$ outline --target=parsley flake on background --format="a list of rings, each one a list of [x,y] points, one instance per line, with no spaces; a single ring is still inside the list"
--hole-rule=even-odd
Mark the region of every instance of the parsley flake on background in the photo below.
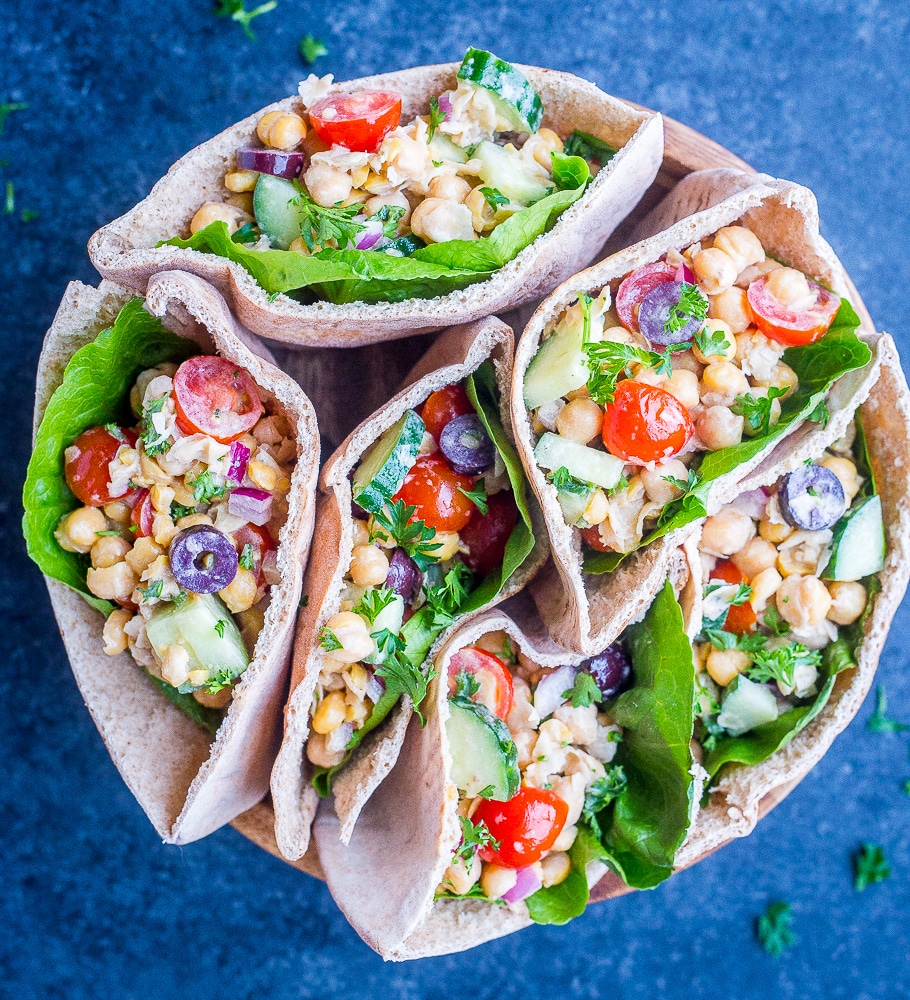
[[[256,37],[250,25],[252,20],[275,9],[277,5],[277,0],[268,0],[251,10],[247,11],[245,5],[245,0],[218,0],[215,10],[216,16],[229,18],[239,24],[250,41],[256,41]]]
[[[891,868],[885,856],[883,848],[879,845],[872,842],[864,842],[858,852],[853,855],[854,875],[854,888],[857,892],[865,890],[868,886],[882,882],[890,876]]]
[[[306,65],[311,66],[320,58],[328,54],[328,50],[322,40],[318,39],[308,33],[299,41],[299,51],[302,58]]]
[[[792,912],[790,904],[783,901],[776,901],[769,903],[765,913],[758,918],[756,925],[756,935],[766,953],[776,958],[795,944],[795,936],[792,929]]]

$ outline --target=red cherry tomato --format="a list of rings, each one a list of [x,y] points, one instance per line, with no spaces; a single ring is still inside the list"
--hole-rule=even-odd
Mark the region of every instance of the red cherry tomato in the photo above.
[[[672,457],[680,452],[692,436],[693,426],[688,411],[678,399],[661,388],[631,380],[623,380],[617,385],[613,402],[608,404],[605,409],[602,438],[607,449],[613,454],[635,464],[644,464]]]
[[[457,652],[449,664],[449,692],[453,695],[456,689],[455,677],[463,671],[472,675],[480,685],[480,689],[472,700],[480,702],[505,721],[513,704],[513,685],[512,674],[502,660],[487,651],[474,647],[466,647]]]
[[[622,324],[630,330],[638,331],[639,327],[637,318],[639,305],[646,295],[659,285],[675,279],[678,268],[663,262],[655,262],[634,270],[624,279],[617,290],[615,302],[616,310]]]
[[[484,800],[470,818],[476,824],[484,822],[493,838],[501,843],[499,850],[483,849],[479,852],[481,859],[505,868],[517,869],[535,863],[552,847],[564,826],[568,815],[568,804],[549,790],[523,786],[514,797],[507,802]]]
[[[471,516],[470,520],[460,533],[460,540],[469,551],[462,558],[466,566],[483,577],[501,565],[506,546],[518,519],[518,509],[511,491],[503,491],[487,497],[488,513],[484,515],[476,507]]]
[[[143,488],[139,492],[131,514],[131,524],[136,527],[135,536],[140,537],[152,536],[154,511],[148,489]]]
[[[821,338],[830,327],[840,306],[840,298],[811,280],[809,284],[816,292],[816,301],[810,310],[795,311],[782,304],[767,288],[768,276],[753,281],[748,288],[747,297],[749,311],[756,326],[768,337],[789,346],[801,346],[812,343]]]
[[[131,431],[118,429],[119,436],[112,433],[103,425],[83,431],[65,452],[65,479],[70,489],[84,505],[99,507],[116,500],[109,492],[109,465],[114,459],[120,446],[124,444],[135,445],[136,435]]]
[[[402,107],[401,95],[393,92],[379,91],[364,91],[353,94],[341,93],[331,94],[316,102],[309,110],[309,116],[312,127],[321,140],[330,145],[341,145],[353,151],[375,152],[386,135],[399,124]]]
[[[740,605],[731,605],[725,618],[723,627],[725,631],[738,634],[754,631],[757,624],[757,617],[751,605],[748,601]],[[738,585],[746,582],[743,574],[731,560],[720,560],[710,575],[710,579],[723,581],[730,584]]]
[[[438,443],[442,431],[448,422],[455,417],[475,412],[462,385],[454,384],[445,387],[432,393],[425,402],[421,413],[426,429]]]
[[[177,425],[184,434],[203,433],[222,443],[231,443],[253,428],[264,412],[255,382],[248,372],[226,359],[216,356],[195,356],[181,364],[174,376],[173,385]]]
[[[605,552],[614,551],[609,546],[604,543],[601,537],[599,524],[587,528],[581,529],[581,533],[583,541],[592,548],[598,551]]]
[[[472,477],[455,473],[444,458],[433,454],[432,456],[420,456],[408,472],[400,489],[393,499],[402,500],[409,506],[413,505],[416,509],[414,517],[439,531],[461,531],[468,523],[475,508],[473,502],[457,488],[472,490],[474,481]]]
[[[262,584],[262,562],[267,552],[278,547],[265,527],[261,527],[253,524],[246,524],[239,529],[231,533],[238,551],[238,555],[242,555],[244,548],[247,544],[252,546],[254,565],[252,571],[256,577],[257,584]]]

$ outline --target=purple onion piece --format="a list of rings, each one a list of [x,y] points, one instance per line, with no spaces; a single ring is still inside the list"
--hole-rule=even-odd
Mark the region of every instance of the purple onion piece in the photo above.
[[[703,320],[691,316],[680,329],[670,332],[665,327],[673,309],[680,302],[683,286],[681,281],[669,281],[656,286],[642,300],[639,308],[638,321],[641,332],[652,344],[666,346],[691,342],[703,323]]]
[[[227,587],[235,578],[238,568],[238,556],[234,545],[226,535],[207,525],[194,525],[179,532],[172,541],[169,550],[171,570],[176,581],[184,589],[193,593],[202,594],[214,593]]]
[[[778,499],[782,516],[786,522],[794,528],[815,531],[831,527],[842,517],[847,508],[847,502],[842,485],[834,473],[826,467],[814,464],[801,466],[783,478],[778,489]]]
[[[326,748],[329,752],[334,753],[344,750],[354,731],[354,726],[352,722],[344,722],[330,734],[326,741]]]
[[[447,93],[443,93],[438,100],[438,109],[447,116],[451,116],[453,109],[451,99]]]
[[[531,866],[527,866],[516,870],[516,884],[501,898],[509,905],[525,899],[541,888],[541,881]]]
[[[480,419],[476,414],[463,414],[452,419],[446,424],[440,436],[439,446],[441,451],[457,473],[470,475],[479,474],[494,464],[495,458],[495,448]]]
[[[632,685],[632,668],[630,660],[619,642],[612,644],[602,652],[582,663],[580,668],[590,673],[600,689],[605,700],[611,699]]]
[[[764,515],[769,495],[766,489],[760,487],[739,495],[730,505],[736,511],[759,521]]]
[[[359,250],[370,250],[383,238],[383,224],[381,220],[377,219],[369,219],[363,222],[366,228],[357,234],[354,243],[354,247]],[[357,221],[363,221],[359,217]]]
[[[228,454],[228,468],[226,474],[226,479],[239,485],[243,481],[251,454],[249,447],[239,441],[233,441]]]
[[[258,526],[266,525],[271,518],[272,497],[270,493],[262,489],[241,487],[232,491],[229,496],[228,503],[228,512]]]
[[[365,694],[374,704],[377,703],[385,692],[385,683],[384,678],[373,673],[368,680],[365,690]]]
[[[389,572],[384,585],[402,597],[406,604],[410,604],[416,597],[420,587],[422,576],[417,566],[402,548],[396,548],[390,560]]]
[[[287,179],[298,177],[305,163],[305,154],[301,152],[254,148],[245,148],[238,151],[237,156],[237,164],[239,169],[255,171]]]
[[[542,678],[535,689],[533,702],[535,708],[542,720],[551,715],[559,706],[565,702],[564,692],[573,688],[576,669],[573,665],[563,665]]]
[[[697,284],[695,274],[686,263],[682,263],[678,266],[675,278],[675,280],[679,282],[685,282],[691,284]]]

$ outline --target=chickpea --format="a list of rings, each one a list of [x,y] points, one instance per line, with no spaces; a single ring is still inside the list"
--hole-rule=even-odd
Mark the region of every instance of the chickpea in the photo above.
[[[66,551],[82,553],[88,553],[99,540],[97,532],[108,530],[107,520],[99,508],[86,506],[75,510],[61,519],[58,527],[55,532],[55,536],[58,542]]]
[[[492,864],[485,864],[480,879],[480,885],[488,899],[500,899],[515,886],[517,879],[516,870],[503,868]]]
[[[225,200],[225,204],[229,205],[241,210],[250,216],[254,216],[254,203],[253,192],[234,193],[228,196]]]
[[[441,548],[434,550],[433,555],[437,560],[442,561],[453,558],[455,554],[459,551],[460,538],[458,532],[445,532],[437,530],[432,544],[440,544]]]
[[[644,384],[662,387],[669,381],[669,376],[648,366],[640,365],[634,376],[634,381]]]
[[[475,853],[470,862],[454,861],[447,869],[442,881],[444,888],[449,889],[457,895],[461,895],[468,891],[477,881],[480,876],[482,868],[482,862]]]
[[[311,726],[316,733],[327,735],[335,731],[345,721],[346,707],[344,695],[339,691],[333,691],[324,697],[317,706],[313,715]]]
[[[859,582],[846,581],[831,583],[828,588],[832,599],[832,604],[827,614],[829,619],[839,625],[850,625],[860,617],[865,609],[867,601],[867,594],[863,585]]]
[[[102,635],[104,643],[104,653],[110,657],[124,651],[127,647],[127,637],[123,627],[132,619],[132,612],[126,609],[118,608],[110,614],[105,622]]]
[[[93,568],[107,568],[123,560],[126,553],[130,551],[130,543],[118,536],[105,536],[97,538],[91,549],[91,560]]]
[[[350,195],[352,188],[351,178],[348,174],[325,163],[317,161],[311,163],[304,175],[304,183],[312,199],[320,205],[325,207],[329,207],[343,201]]]
[[[729,407],[718,405],[712,405],[702,412],[696,420],[695,425],[697,434],[707,449],[712,451],[733,446],[741,442],[744,428],[744,417],[733,414]]]
[[[375,216],[384,206],[398,207],[404,209],[404,213],[399,222],[399,231],[409,223],[412,211],[410,203],[403,193],[397,191],[390,194],[370,197],[365,203],[364,207],[368,216]]]
[[[439,243],[451,240],[473,240],[476,236],[470,208],[463,204],[458,204],[439,198],[426,198],[413,211],[410,224],[413,232],[428,243]]]
[[[808,539],[800,543],[779,548],[776,564],[778,570],[785,578],[794,575],[806,575],[815,574],[821,549],[819,545]]]
[[[784,399],[798,384],[799,380],[797,375],[791,367],[782,361],[778,361],[773,367],[768,378],[755,376],[755,381],[758,386],[767,388],[772,386],[778,388],[783,388],[787,390],[786,394],[779,398]]]
[[[743,332],[751,325],[751,318],[747,305],[747,299],[745,290],[733,287],[710,297],[708,314],[710,318],[722,320],[727,323],[733,333],[738,334]]]
[[[745,395],[750,389],[748,379],[740,368],[731,362],[723,361],[709,364],[705,369],[702,376],[701,391],[701,399],[711,405],[721,404],[728,405],[732,404],[737,396]]]
[[[772,258],[766,257],[763,261],[749,266],[738,274],[736,285],[740,288],[747,290],[749,286],[752,282],[778,268],[784,266]]]
[[[479,187],[475,187],[464,199],[464,204],[471,213],[473,229],[478,233],[489,231],[495,227],[495,211],[485,198]]]
[[[617,343],[637,343],[635,337],[627,330],[623,327],[618,325],[606,328],[601,335],[601,341]]]
[[[355,547],[370,544],[369,530],[366,521],[354,518],[352,525],[353,545]]]
[[[199,514],[185,515],[176,521],[176,527],[181,530],[192,526],[201,524],[209,526],[213,525],[213,521],[209,514]]]
[[[349,611],[336,613],[326,622],[326,628],[331,631],[341,644],[341,648],[325,651],[325,657],[343,663],[355,663],[374,653],[376,647],[365,621],[359,614]]]
[[[756,530],[755,525],[750,517],[737,511],[730,507],[726,507],[713,516],[707,518],[703,527],[701,543],[702,550],[713,555],[726,557],[741,552],[754,536]]]
[[[162,678],[174,687],[178,687],[192,677],[189,668],[189,652],[182,646],[174,643],[166,648],[162,661],[161,672]],[[201,678],[204,683],[205,677]]]
[[[246,610],[256,603],[257,587],[256,577],[253,572],[238,566],[237,574],[227,587],[218,592],[232,613],[238,613]]]
[[[273,110],[262,116],[257,124],[257,135],[264,144],[268,145],[268,134],[272,124],[282,116],[283,112],[279,110]]]
[[[534,160],[548,171],[552,173],[552,152],[562,153],[564,147],[561,139],[555,132],[547,128],[542,128],[527,140],[523,149],[530,147]]]
[[[552,851],[541,859],[541,885],[546,888],[559,884],[567,878],[571,870],[571,863],[567,853]]]
[[[112,566],[96,569],[92,568],[88,569],[86,582],[89,590],[96,596],[110,601],[128,600],[138,583],[138,576],[126,562],[118,562]]]
[[[306,747],[307,758],[316,766],[330,768],[341,762],[344,758],[346,752],[343,748],[338,751],[328,751],[326,737],[318,733],[311,732],[307,738]]]
[[[293,113],[270,112],[261,119],[257,128],[257,133],[266,146],[274,149],[287,150],[295,149],[306,136],[307,132],[307,126],[301,117]]]
[[[225,187],[229,190],[236,193],[251,192],[255,187],[259,177],[259,172],[252,170],[240,169],[226,174],[224,180]]]
[[[798,310],[812,305],[815,300],[815,295],[811,288],[805,275],[799,270],[788,267],[782,267],[771,271],[766,280],[765,289],[783,305]]]
[[[667,381],[662,385],[663,389],[671,394],[688,409],[692,409],[700,402],[698,374],[685,368],[675,369]]]
[[[561,410],[556,419],[556,427],[560,436],[577,443],[585,445],[600,434],[603,426],[603,412],[600,406],[591,399],[577,398],[567,403]]]
[[[731,554],[731,560],[743,574],[746,580],[750,580],[765,570],[775,565],[778,554],[776,546],[759,536],[750,539],[748,543],[739,551]]]
[[[193,217],[190,224],[190,233],[195,233],[205,228],[213,222],[222,221],[226,223],[230,235],[237,232],[243,224],[253,221],[251,216],[245,211],[234,206],[221,202],[210,202],[202,205]]]
[[[125,561],[139,577],[165,550],[154,542],[153,538],[144,536],[137,538],[131,550],[125,556]]]
[[[103,507],[104,515],[111,521],[118,525],[126,524],[130,519],[132,511],[126,504],[121,501],[113,501]]]
[[[692,259],[692,268],[703,291],[709,295],[716,295],[732,287],[738,274],[738,269],[733,261],[722,249],[710,248],[697,252]]]
[[[262,489],[272,492],[275,490],[278,478],[277,470],[271,465],[258,459],[254,459],[248,462],[247,470],[247,474],[253,483]]]
[[[783,579],[780,573],[772,566],[762,571],[752,578],[751,583],[752,595],[750,599],[750,604],[756,613],[764,611],[770,599],[781,585]]]
[[[730,226],[721,228],[715,235],[713,243],[715,248],[723,251],[731,258],[739,274],[748,266],[762,262],[765,258],[765,251],[758,237],[748,229],[742,226]]]
[[[354,583],[365,588],[384,584],[389,572],[389,559],[381,549],[375,545],[369,544],[360,544],[353,548],[349,574]]]
[[[609,513],[610,506],[609,501],[604,491],[598,489],[593,492],[590,498],[582,516],[584,521],[590,526],[594,526],[600,524],[605,521]]]
[[[842,485],[848,506],[858,493],[862,485],[862,478],[858,474],[855,464],[850,459],[828,456],[822,460],[821,465],[832,471]]]
[[[814,576],[792,575],[784,579],[775,596],[777,608],[781,616],[794,628],[804,629],[813,627],[823,621],[831,608],[833,600],[823,582]]]
[[[705,355],[695,342],[692,348],[693,355],[703,364],[709,364],[713,362],[724,361],[730,362],[736,357],[737,349],[737,342],[728,323],[722,320],[709,318],[705,322],[702,330],[708,340],[714,335],[723,334],[723,346],[713,346],[711,355]],[[714,345],[719,343],[719,339],[715,336],[713,341]]]
[[[428,193],[429,197],[462,203],[471,190],[471,185],[463,178],[455,174],[443,174],[433,178],[428,185]]]
[[[780,509],[778,497],[774,494],[767,502],[764,516],[759,525],[759,534],[768,541],[778,544],[788,538],[793,533],[794,528],[784,522]]]
[[[232,699],[234,689],[232,685],[228,685],[215,693],[211,693],[203,687],[192,692],[193,698],[200,704],[206,707],[216,709],[224,708]]]
[[[667,479],[672,478],[688,482],[688,469],[679,459],[670,459],[652,468],[644,467],[641,471],[640,476],[649,499],[656,503],[665,504],[679,497],[682,491]]]
[[[168,513],[155,512],[153,516],[152,529],[152,536],[157,544],[164,547],[168,546],[179,531]]]
[[[386,175],[395,183],[399,183],[406,178],[411,178],[420,175],[430,164],[427,143],[404,135],[396,135],[388,138],[383,142],[382,153],[386,160]],[[399,177],[392,178],[392,173],[397,173]]]
[[[750,661],[747,654],[738,649],[720,650],[712,648],[708,655],[706,663],[706,669],[710,677],[718,684],[725,687],[738,675],[742,673],[748,668]]]

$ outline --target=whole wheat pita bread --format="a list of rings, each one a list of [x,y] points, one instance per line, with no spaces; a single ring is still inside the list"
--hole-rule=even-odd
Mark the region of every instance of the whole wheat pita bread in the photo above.
[[[171,247],[155,248],[157,242],[187,233],[191,217],[204,202],[225,200],[223,177],[233,166],[236,151],[254,141],[256,125],[262,114],[271,110],[299,110],[300,100],[293,96],[266,107],[184,155],[138,206],[97,232],[88,243],[91,259],[102,275],[143,291],[150,277],[160,270],[177,269],[200,275],[214,284],[225,296],[242,324],[261,336],[298,345],[347,346],[397,338],[462,323],[499,312],[541,296],[594,259],[610,234],[636,205],[657,174],[663,152],[663,127],[659,114],[637,110],[571,74],[521,66],[541,95],[545,108],[544,124],[566,137],[576,126],[619,148],[617,155],[597,174],[583,198],[563,213],[554,227],[488,280],[434,299],[411,299],[398,303],[336,305],[325,301],[303,306],[285,294],[272,300],[243,267],[213,255]],[[404,70],[335,84],[332,90],[389,89],[402,94],[404,123],[429,111],[429,97],[455,85],[456,63]]]
[[[369,448],[406,410],[416,407],[434,390],[460,381],[489,359],[493,365],[500,393],[502,424],[511,439],[508,400],[511,385],[512,331],[504,324],[492,317],[443,332],[411,372],[403,389],[349,435],[321,470],[320,487],[325,495],[320,498],[314,542],[304,585],[310,601],[298,620],[290,695],[285,715],[285,734],[272,776],[271,786],[276,818],[276,839],[283,854],[291,860],[306,852],[319,798],[310,781],[310,767],[304,756],[310,710],[320,670],[319,630],[340,608],[342,581],[352,554],[352,497],[349,475]],[[347,839],[363,806],[398,758],[413,706],[404,697],[388,719],[366,738],[334,782],[335,805],[341,818],[341,835]],[[499,594],[496,604],[522,588],[546,558],[546,538],[539,512],[532,501],[529,506],[534,524],[535,548]]]
[[[127,652],[109,658],[102,652],[101,633],[104,618],[78,595],[59,582],[46,578],[57,621],[80,691],[120,773],[165,842],[184,844],[205,836],[255,805],[268,790],[269,771],[280,740],[281,712],[287,688],[289,662],[303,568],[312,532],[319,447],[314,410],[295,382],[250,350],[218,292],[192,275],[163,273],[149,283],[147,304],[176,332],[198,341],[204,350],[216,350],[249,371],[262,392],[289,420],[298,443],[298,460],[292,476],[289,516],[279,535],[278,565],[283,581],[273,588],[265,622],[253,656],[213,742],[209,734],[166,699]],[[98,288],[70,283],[44,344],[39,362],[34,427],[38,424],[72,354],[109,325],[134,292],[105,280]]]
[[[834,253],[820,235],[816,200],[810,190],[789,182],[727,170],[695,172],[682,180],[637,229],[638,243],[607,258],[565,282],[538,307],[520,339],[516,353],[512,401],[512,416],[518,448],[545,515],[553,554],[552,570],[540,575],[531,588],[540,612],[557,642],[590,655],[607,646],[650,601],[664,577],[672,552],[693,529],[691,525],[674,531],[625,560],[615,572],[599,576],[582,572],[582,546],[578,531],[565,523],[554,487],[533,460],[534,439],[523,395],[524,376],[544,334],[581,292],[596,294],[634,269],[656,260],[669,249],[679,250],[741,219],[758,235],[769,254],[787,261],[849,299],[848,279]],[[707,504],[709,514],[731,499],[773,451],[776,464],[809,436],[816,451],[842,435],[854,409],[867,397],[878,371],[878,333],[864,322],[858,333],[873,351],[873,360],[866,368],[844,375],[830,390],[827,401],[831,417],[824,427],[795,425],[762,452],[714,482]]]

